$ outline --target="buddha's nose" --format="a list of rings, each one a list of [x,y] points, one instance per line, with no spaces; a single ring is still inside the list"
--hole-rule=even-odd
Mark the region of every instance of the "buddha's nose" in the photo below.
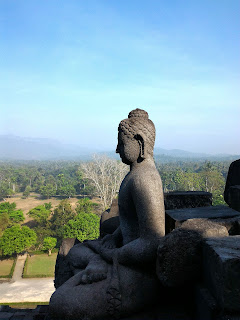
[[[116,153],[119,153],[119,146],[117,145],[116,149]]]

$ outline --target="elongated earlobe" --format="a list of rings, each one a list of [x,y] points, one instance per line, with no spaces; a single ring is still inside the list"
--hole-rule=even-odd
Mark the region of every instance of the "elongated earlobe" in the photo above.
[[[138,134],[133,137],[138,141],[140,148],[140,154],[139,154],[142,159],[145,159],[144,146],[144,140],[142,136]]]

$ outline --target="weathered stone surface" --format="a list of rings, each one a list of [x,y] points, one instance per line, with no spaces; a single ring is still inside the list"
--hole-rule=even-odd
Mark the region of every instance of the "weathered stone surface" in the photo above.
[[[195,312],[194,320],[240,320],[240,313],[238,312],[225,312],[222,307],[218,305],[216,300],[211,294],[207,288],[202,285],[197,285],[195,289]]]
[[[207,239],[203,247],[203,261],[204,277],[206,285],[216,300],[219,306],[221,306],[224,310],[235,311],[240,311],[240,236],[232,236],[228,237],[215,239],[213,238]]]
[[[201,251],[202,239],[208,237],[220,237],[229,236],[226,227],[213,222],[207,219],[191,219],[184,222],[181,226],[170,233],[160,240],[158,249],[157,268],[157,275],[164,286],[176,286],[185,285],[190,282],[193,283],[199,279],[201,275]]]
[[[240,159],[231,163],[230,167],[229,168],[228,174],[226,182],[224,194],[224,198],[226,202],[231,207],[236,210],[240,211]]]
[[[202,207],[211,206],[212,204],[212,194],[208,192],[198,191],[187,191],[183,192],[176,191],[172,192],[164,193],[165,207],[166,210],[171,210],[185,208],[189,208]]]
[[[187,208],[204,207],[212,205],[212,194],[208,192],[198,191],[193,191],[179,192],[175,191],[177,192],[172,192],[164,193],[164,197],[165,209],[168,210]],[[100,233],[101,237],[112,233],[116,230],[120,223],[119,219],[119,215],[118,204],[117,199],[114,199],[110,209],[108,209],[103,213],[101,217],[100,228]]]
[[[119,218],[118,199],[115,199],[112,201],[111,208],[103,212],[100,223],[100,236],[103,237],[108,234],[111,234],[119,227],[120,223]]]
[[[110,209],[107,210],[103,212],[102,216],[101,217],[101,223],[102,223],[109,219],[110,218],[114,217],[119,216],[118,199],[113,199]]]
[[[228,192],[228,203],[230,207],[238,211],[240,211],[240,185],[237,185],[229,187]]]
[[[202,219],[198,218],[200,219],[190,219],[186,221],[181,224],[181,228],[184,229],[193,230],[198,232],[203,238],[210,237],[223,237],[228,236],[228,231],[226,227],[214,221],[212,221],[208,219]]]
[[[73,275],[73,272],[70,270],[69,263],[66,258],[66,257],[70,250],[73,246],[75,242],[75,239],[71,238],[65,238],[67,239],[63,239],[63,241],[60,247],[56,261],[55,270],[55,277],[54,284],[55,288],[59,287]]]
[[[240,314],[238,313],[236,314],[229,314],[219,315],[217,318],[216,316],[216,320],[240,320]]]
[[[130,171],[126,176],[121,184],[118,201],[120,225],[118,229],[112,234],[100,239],[74,245],[66,257],[73,275],[55,291],[50,300],[50,313],[56,319],[66,319],[77,320],[85,318],[90,319],[109,319],[133,314],[152,304],[156,303],[160,286],[155,271],[156,253],[159,239],[165,235],[165,217],[164,200],[161,180],[153,159],[153,152],[155,137],[155,127],[144,110],[137,109],[130,112],[128,119],[121,121],[119,126],[117,151],[124,163],[130,166]]]
[[[112,217],[100,224],[100,237],[102,238],[107,235],[110,234],[111,234],[119,227],[120,223],[119,217],[117,216],[113,217]]]
[[[184,305],[176,304],[170,306],[163,305],[151,306],[149,309],[128,317],[119,319],[120,320],[160,320],[192,320],[192,318],[186,310]],[[48,305],[44,312],[38,310],[38,308],[34,309],[22,309],[21,315],[17,314],[19,313],[14,311],[17,309],[13,309],[7,306],[4,312],[0,310],[0,320],[10,320],[14,319],[29,320],[53,320],[48,313]]]
[[[160,240],[157,255],[157,266],[156,271],[159,279],[164,286],[179,286],[195,281],[200,277],[201,273],[201,249],[202,237],[200,233],[195,231],[180,228],[173,231]]]
[[[37,308],[33,309],[18,309],[9,307],[4,305],[5,306],[0,306],[0,320],[48,320],[46,319],[51,320],[49,317],[48,312],[48,306],[38,306]]]
[[[197,285],[195,289],[195,315],[194,320],[216,320],[216,317],[219,315],[220,311],[217,305],[216,301],[207,288],[203,287],[204,286]]]
[[[173,303],[171,306],[167,305],[168,306],[161,305],[155,306],[151,306],[148,311],[143,311],[141,312],[125,318],[121,318],[120,320],[193,320],[191,314],[189,314],[188,310],[185,309],[183,305],[177,305]]]
[[[237,226],[238,234],[240,234],[240,219],[238,219],[237,222]]]
[[[226,227],[228,231],[229,235],[240,235],[240,216],[236,216],[238,217],[228,218],[211,219],[212,222],[216,222],[218,224]]]
[[[200,218],[215,219],[222,218],[227,219],[225,218],[230,218],[238,216],[240,217],[240,213],[237,211],[230,208],[226,206],[208,206],[210,207],[193,208],[170,210],[166,210],[166,233],[170,232],[174,229],[179,226],[185,221],[189,219]]]
[[[66,256],[75,243],[75,238],[67,238],[63,239],[63,240],[59,250],[59,254],[63,256]]]

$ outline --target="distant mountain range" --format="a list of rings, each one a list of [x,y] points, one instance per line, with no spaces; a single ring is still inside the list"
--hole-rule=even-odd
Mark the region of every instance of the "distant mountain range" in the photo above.
[[[86,148],[82,148],[78,146],[67,144],[63,144],[56,140],[49,139],[43,138],[30,138],[20,137],[12,135],[0,135],[0,159],[3,160],[50,160],[79,158],[80,157],[84,159],[88,158],[92,151]]]
[[[155,148],[155,150],[154,150],[156,155],[159,154],[164,154],[168,156],[175,157],[179,157],[188,158],[186,157],[193,158],[200,158],[204,157],[209,156],[209,155],[202,153],[195,153],[178,149],[174,149],[168,150],[160,148]]]
[[[86,160],[90,159],[93,153],[100,153],[97,150],[85,148],[75,145],[59,143],[59,141],[45,138],[27,138],[10,135],[0,135],[0,160]],[[185,159],[208,159],[213,160],[215,159],[232,160],[240,158],[240,155],[229,155],[225,154],[217,155],[211,155],[200,153],[195,153],[177,149],[168,150],[156,147],[154,151],[154,155],[156,159],[168,160]],[[111,157],[119,159],[119,156],[114,152],[103,151],[101,152]]]

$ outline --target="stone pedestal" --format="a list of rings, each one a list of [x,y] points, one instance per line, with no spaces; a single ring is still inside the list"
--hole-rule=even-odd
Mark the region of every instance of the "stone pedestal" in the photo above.
[[[113,199],[110,209],[108,209],[102,213],[101,219],[100,222],[100,237],[103,237],[108,234],[112,234],[119,226],[120,222],[119,221],[119,216],[118,199]]]
[[[65,238],[67,239],[63,239],[63,241],[60,247],[56,261],[55,270],[55,278],[54,282],[55,288],[57,288],[61,286],[65,281],[67,281],[72,274],[69,271],[68,261],[66,260],[66,256],[71,248],[72,248],[76,241],[76,239],[72,238]]]
[[[216,300],[218,305],[225,311],[236,312],[240,312],[240,236],[232,236],[217,239],[211,238],[207,239],[203,246],[203,272],[206,285],[213,296]]]
[[[164,193],[164,197],[165,207],[166,210],[171,210],[175,209],[188,208],[202,207],[211,206],[212,204],[212,194],[208,192],[198,191],[185,191],[183,192],[176,191],[172,192]]]
[[[210,293],[209,290],[201,285],[197,285],[195,289],[195,316],[194,320],[211,320],[216,319],[217,316],[219,312],[218,307],[216,301]]]
[[[170,210],[166,210],[166,234],[170,232],[177,227],[181,226],[181,224],[185,221],[189,219],[201,218],[210,219],[219,219],[223,218],[225,219],[235,217],[240,217],[240,213],[237,211],[230,208],[226,206],[210,206],[208,207],[190,208],[182,209]]]
[[[236,217],[229,218],[225,218],[211,219],[211,221],[218,224],[218,225],[222,225],[222,226],[226,227],[227,230],[229,235],[231,236],[234,235],[240,235],[240,216],[236,216]]]

